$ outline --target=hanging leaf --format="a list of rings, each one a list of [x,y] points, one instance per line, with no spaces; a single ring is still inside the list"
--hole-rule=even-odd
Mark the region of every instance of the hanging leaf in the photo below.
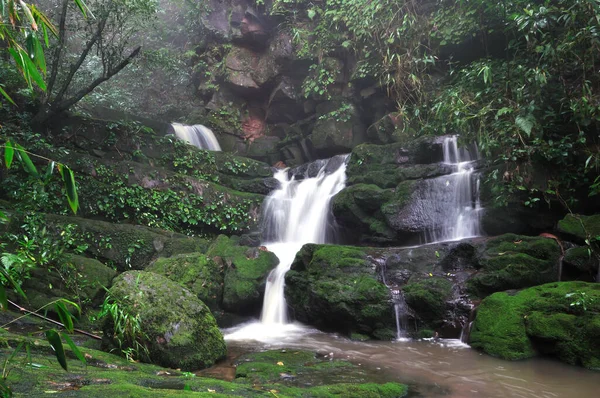
[[[54,161],[50,161],[52,162],[49,162],[45,173],[43,177],[43,179],[44,183],[48,183],[54,171],[55,166],[55,162]]]
[[[535,123],[535,120],[532,115],[528,115],[526,116],[517,116],[515,120],[515,122],[516,126],[520,128],[528,137],[530,136]]]
[[[15,143],[14,146],[17,150],[17,155],[23,166],[26,171],[33,176],[39,178],[39,174],[35,166],[26,152],[24,148],[20,145]]]
[[[64,370],[68,371],[68,367],[64,350],[62,342],[60,336],[56,330],[51,329],[51,330],[46,331],[46,337],[51,346],[55,352],[55,354],[59,363]]]
[[[2,87],[1,85],[0,88],[0,94],[12,104],[16,106],[16,104],[12,99],[6,92]]]
[[[84,356],[79,349],[74,343],[71,338],[67,335],[63,333],[62,332],[62,337],[67,343],[77,358],[85,365],[86,365],[86,361]]]
[[[8,301],[6,293],[4,286],[0,284],[0,309],[1,311],[5,311],[8,310]]]
[[[54,305],[56,311],[58,315],[61,322],[69,333],[73,333],[73,329],[74,327],[72,317],[68,310],[63,302],[57,301]]]
[[[25,294],[19,285],[14,281],[9,273],[4,268],[0,267],[0,273],[9,283],[22,297],[26,299],[27,298]]]
[[[65,185],[66,193],[69,204],[74,214],[76,214],[79,206],[78,199],[78,195],[75,181],[74,174],[71,169],[64,165],[59,164],[57,167]]]
[[[5,165],[8,170],[11,166],[14,155],[14,149],[10,141],[5,142]]]

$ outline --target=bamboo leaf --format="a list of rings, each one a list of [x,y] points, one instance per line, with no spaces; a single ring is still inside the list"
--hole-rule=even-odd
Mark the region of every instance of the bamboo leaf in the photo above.
[[[51,330],[46,331],[46,337],[51,346],[55,352],[58,361],[62,368],[66,371],[68,371],[68,367],[65,354],[63,345],[60,336],[56,330],[51,329]]]
[[[12,104],[16,106],[16,104],[12,99],[6,92],[2,87],[0,84],[0,94]]]
[[[24,148],[20,145],[15,143],[14,146],[17,150],[17,153],[18,157],[22,164],[24,168],[27,172],[35,177],[39,178],[39,174],[36,167],[35,166],[26,152]]]
[[[67,199],[70,206],[74,214],[76,214],[79,206],[77,189],[74,177],[74,174],[72,170],[66,166],[64,166],[58,169],[63,171],[61,173],[65,186]]]
[[[0,267],[0,273],[9,283],[22,297],[26,299],[27,297],[19,285],[13,280],[11,276],[5,269]]]
[[[14,149],[10,141],[5,142],[5,163],[7,170],[11,167],[14,155]]]
[[[62,334],[63,339],[67,342],[67,343],[77,358],[85,365],[86,365],[86,361],[84,356],[79,349],[74,343],[71,338],[67,335],[63,333]]]
[[[44,183],[48,183],[54,171],[55,166],[55,162],[53,161],[52,161],[48,163],[48,166],[45,173],[43,178],[44,182]]]
[[[4,286],[0,284],[0,310],[3,311],[9,310],[8,309],[8,301],[6,293],[5,288]]]
[[[54,305],[56,311],[58,315],[60,320],[63,324],[65,328],[68,332],[72,333],[74,327],[72,317],[68,310],[63,302],[57,301]]]

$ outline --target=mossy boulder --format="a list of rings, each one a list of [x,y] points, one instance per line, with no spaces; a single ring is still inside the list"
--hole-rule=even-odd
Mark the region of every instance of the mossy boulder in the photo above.
[[[188,289],[207,305],[212,311],[220,308],[223,295],[223,286],[224,272],[222,264],[218,264],[205,254],[201,253],[188,253],[165,258],[159,258],[146,269],[146,271],[153,272],[164,276]]]
[[[446,317],[446,302],[452,298],[452,283],[441,277],[430,277],[417,282],[410,282],[402,287],[406,302],[413,311],[417,313],[423,322],[431,328],[435,329],[441,326],[442,322]]]
[[[209,243],[206,239],[188,237],[181,234],[142,226],[127,224],[117,224],[96,220],[47,214],[45,218],[46,223],[51,226],[50,231],[60,231],[59,225],[72,224],[76,226],[76,232],[89,245],[85,255],[97,258],[105,263],[114,265],[120,271],[145,268],[151,261],[160,256],[167,256],[184,253],[205,251]]]
[[[394,318],[388,288],[382,283],[378,281],[374,266],[368,261],[366,252],[357,247],[307,244],[301,249],[286,276],[286,295],[287,301],[297,319],[327,330],[334,330],[346,334],[359,333],[375,336],[391,336],[395,334]]]
[[[110,287],[117,272],[97,260],[88,258],[82,256],[69,254],[64,256],[57,267],[46,269],[38,268],[31,270],[31,277],[25,281],[22,287],[27,295],[27,301],[30,308],[35,309],[40,308],[57,299],[64,298],[77,303],[83,309],[98,304],[104,295],[105,289]]]
[[[165,277],[154,273],[141,271],[128,271],[118,276],[108,293],[126,314],[140,317],[142,330],[145,336],[144,341],[149,351],[149,357],[152,362],[162,366],[187,370],[196,370],[210,366],[226,355],[226,345],[213,316],[207,306],[191,292]],[[110,321],[105,326],[105,334],[110,337],[114,334]]]
[[[330,157],[334,155],[351,152],[352,148],[366,141],[366,128],[362,122],[357,109],[355,105],[336,101],[329,101],[317,105],[317,114],[318,118],[309,137],[313,147],[319,157]]]
[[[352,151],[347,170],[348,180],[349,185],[360,183],[375,184],[382,188],[392,188],[404,180],[411,179],[428,178],[447,173],[447,167],[437,164],[443,160],[442,141],[437,137],[423,137],[421,138],[414,138],[393,144],[383,145],[364,144],[356,146]]]
[[[250,383],[255,386],[265,388],[274,383],[281,383],[280,392],[285,396],[308,397],[354,397],[358,398],[369,397],[377,398],[384,397],[396,398],[405,396],[408,392],[408,386],[396,383],[377,384],[368,381],[373,378],[379,378],[368,368],[363,368],[341,359],[326,357],[312,352],[286,349],[246,354],[236,360],[236,382],[245,383]],[[301,386],[311,386],[308,388],[298,388]]]
[[[207,256],[224,270],[223,280],[224,284],[223,289],[222,308],[228,311],[245,314],[258,311],[261,306],[267,277],[271,270],[276,267],[279,261],[274,253],[267,251],[263,248],[253,248],[239,245],[236,239],[220,235],[208,249]]]
[[[355,184],[344,189],[335,196],[332,202],[332,209],[338,223],[344,227],[345,231],[352,235],[352,239],[362,243],[372,243],[381,244],[395,241],[396,233],[385,223],[381,210],[381,206],[389,201],[395,196],[391,189],[381,189],[377,185],[367,184]]]
[[[562,361],[572,364],[600,370],[600,342],[598,338],[600,331],[600,285],[583,282],[556,282],[530,288],[511,294],[504,292],[498,292],[484,299],[479,306],[470,337],[470,345],[491,355],[512,360],[534,357],[537,353],[555,356]]]
[[[574,247],[565,251],[564,260],[564,266],[563,273],[566,273],[570,269],[575,270],[579,274],[575,274],[584,278],[592,278],[596,276],[598,272],[598,261],[593,256],[589,248],[584,246],[580,247]]]
[[[482,252],[479,259],[480,270],[467,281],[468,290],[473,296],[484,297],[495,292],[511,289],[520,289],[558,280],[558,264],[561,250],[557,242],[553,239],[541,237],[529,237],[511,234],[507,234],[489,240],[482,247]]]
[[[588,235],[592,237],[600,236],[600,214],[589,216],[574,214],[568,214],[566,217],[558,222],[558,231],[563,234],[564,234],[569,238],[574,239],[581,243],[588,239]]]

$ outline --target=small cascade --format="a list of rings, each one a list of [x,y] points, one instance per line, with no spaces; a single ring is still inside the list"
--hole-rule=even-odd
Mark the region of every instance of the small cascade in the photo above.
[[[396,327],[397,331],[396,335],[396,339],[399,340],[407,339],[408,337],[407,333],[408,327],[408,306],[405,300],[403,292],[399,288],[391,290],[396,320]]]
[[[471,310],[467,321],[463,327],[461,331],[460,337],[460,341],[465,344],[469,344],[470,336],[473,324],[475,319],[477,307],[474,306]]]
[[[177,123],[172,123],[170,129],[173,134],[178,138],[201,149],[216,151],[221,151],[221,148],[217,139],[211,129],[203,125],[185,125]]]
[[[280,181],[281,187],[270,195],[266,200],[264,208],[264,239],[268,242],[264,245],[278,256],[280,264],[272,271],[268,278],[261,317],[261,323],[271,325],[284,324],[288,322],[287,313],[287,306],[284,295],[284,281],[285,275],[290,268],[296,254],[305,243],[327,243],[331,228],[329,223],[330,205],[331,198],[345,187],[345,172],[347,155],[341,158],[318,161],[314,164],[320,169],[315,177],[311,177],[306,173],[300,181],[286,170],[279,170],[274,177]],[[334,162],[338,162],[338,167],[333,170],[328,170],[328,166]]]
[[[425,243],[458,240],[481,235],[479,215],[481,208],[479,196],[480,182],[479,177],[474,171],[474,165],[479,156],[476,146],[470,150],[466,148],[458,148],[456,135],[444,138],[443,149],[444,163],[452,166],[454,170],[452,174],[426,181],[426,190],[423,200],[422,211],[430,217],[432,226],[425,234]]]

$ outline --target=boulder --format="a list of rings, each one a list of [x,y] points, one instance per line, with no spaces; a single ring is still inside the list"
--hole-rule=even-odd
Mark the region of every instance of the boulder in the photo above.
[[[470,335],[470,345],[496,357],[513,360],[529,358],[539,354],[554,356],[567,363],[593,369],[600,369],[600,344],[598,340],[600,333],[600,285],[581,282],[561,282],[532,287],[516,293],[498,292],[481,301]]]
[[[317,120],[310,136],[311,143],[319,158],[330,157],[337,154],[348,153],[356,146],[366,141],[365,127],[360,119],[359,112],[355,105],[346,102],[332,101],[328,101],[317,106]]]
[[[233,47],[227,56],[225,63],[226,67],[226,82],[234,89],[242,94],[255,93],[268,82],[273,80],[279,73],[277,65],[269,53],[258,52],[249,48],[239,47]]]
[[[187,253],[165,258],[159,258],[146,268],[146,271],[153,272],[164,276],[184,287],[193,293],[213,311],[219,309],[222,301],[223,291],[223,266],[218,264],[205,254],[201,253]]]
[[[600,236],[600,214],[589,216],[574,214],[568,214],[566,217],[558,222],[558,232],[565,235],[567,237],[575,240],[578,242],[583,243],[590,237],[595,237]]]
[[[557,242],[553,239],[541,237],[528,237],[511,234],[507,234],[488,240],[485,245],[481,247],[479,262],[480,270],[467,281],[469,291],[473,296],[484,297],[495,292],[511,289],[519,289],[559,280],[558,279],[558,268],[561,249]]]
[[[353,333],[366,334],[384,339],[390,339],[395,336],[394,315],[389,301],[391,297],[388,288],[376,278],[375,269],[367,258],[367,253],[358,247],[307,244],[301,249],[286,276],[286,299],[297,319],[326,330],[334,330],[349,335]]]
[[[191,292],[163,276],[154,273],[141,271],[128,271],[116,278],[109,294],[123,312],[133,317],[139,316],[143,335],[142,342],[148,349],[150,361],[165,367],[176,368],[191,371],[209,367],[226,355],[226,344],[208,307]],[[110,321],[104,327],[106,337],[113,338],[114,328]]]
[[[54,267],[48,269],[38,268],[31,270],[31,277],[25,280],[22,287],[27,296],[27,300],[30,308],[35,309],[41,308],[60,298],[65,298],[78,304],[82,310],[98,305],[104,296],[105,290],[110,287],[117,272],[97,260],[78,255],[68,254]],[[50,306],[49,310],[54,310]]]
[[[207,251],[207,256],[215,262],[223,271],[223,297],[221,306],[224,310],[245,315],[258,313],[261,308],[267,277],[271,270],[276,267],[279,261],[273,253],[262,248],[239,246],[235,239],[220,235]]]
[[[168,256],[176,254],[204,251],[209,244],[205,239],[188,237],[180,234],[136,225],[124,224],[116,224],[88,219],[55,215],[45,215],[46,224],[54,227],[66,224],[74,224],[79,235],[83,237],[88,245],[86,252],[90,257],[95,257],[105,262],[113,265],[120,271],[145,268],[151,261],[160,256]],[[51,230],[59,230],[59,228],[52,228]]]
[[[593,255],[589,247],[584,246],[580,247],[573,247],[566,250],[563,259],[563,276],[568,276],[573,273],[574,279],[584,279],[591,282],[598,274],[598,260]]]

